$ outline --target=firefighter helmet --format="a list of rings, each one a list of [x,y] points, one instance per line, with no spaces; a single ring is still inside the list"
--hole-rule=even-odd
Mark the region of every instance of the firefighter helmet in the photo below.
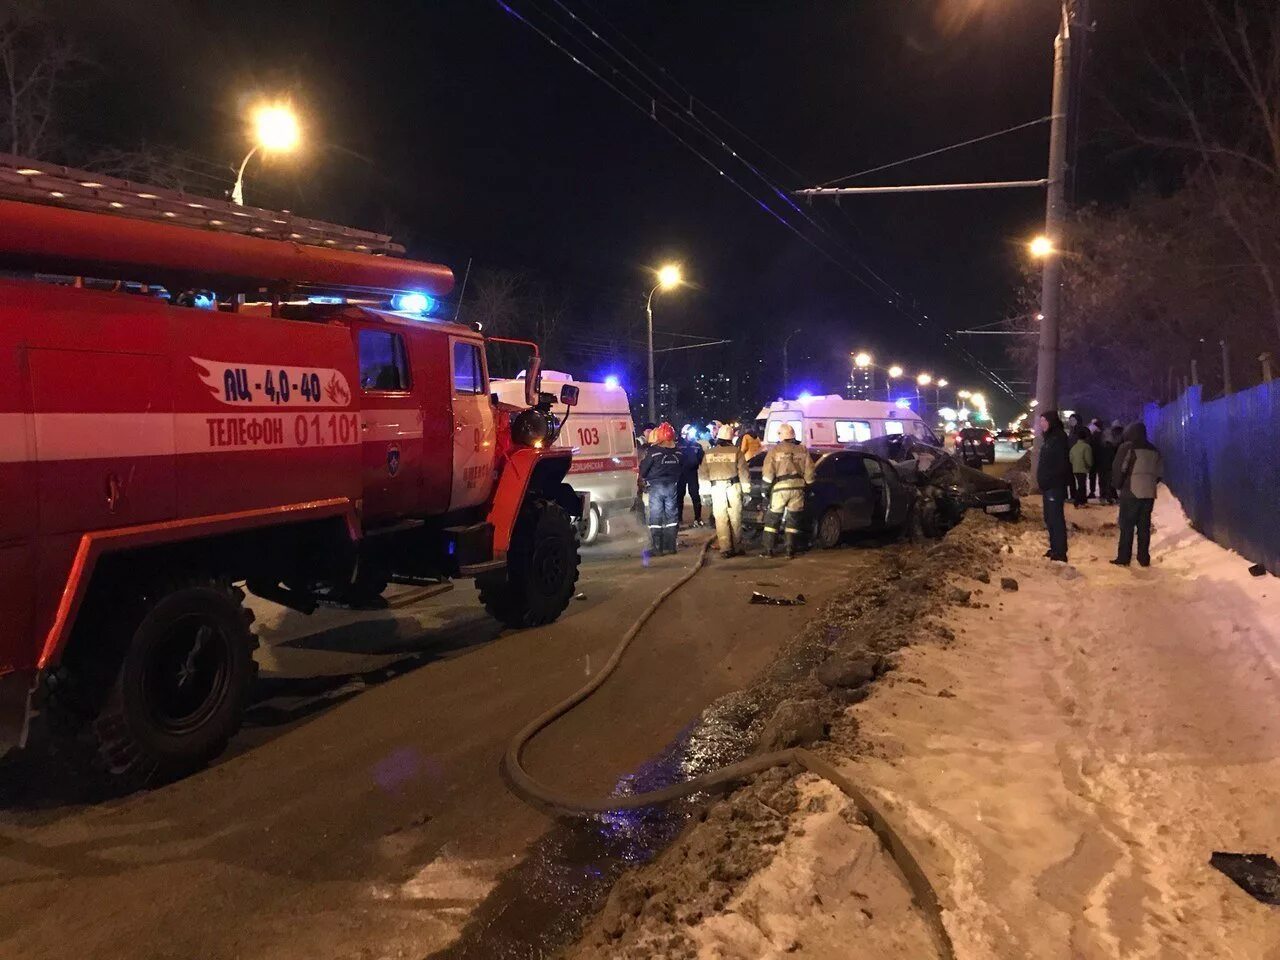
[[[780,426],[779,433],[779,439],[782,441],[796,440],[796,432],[794,427],[788,423],[784,423]]]
[[[668,422],[664,421],[655,428],[653,432],[653,443],[659,443],[674,442],[676,437],[675,431],[672,425]]]

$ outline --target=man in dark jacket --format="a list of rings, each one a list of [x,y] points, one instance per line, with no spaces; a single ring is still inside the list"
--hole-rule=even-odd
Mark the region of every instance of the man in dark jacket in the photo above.
[[[679,482],[684,470],[685,461],[675,446],[675,431],[669,423],[663,422],[653,432],[654,443],[649,447],[639,466],[639,477],[648,484],[649,496],[648,524],[650,533],[652,554],[659,556],[677,551],[678,517],[676,495]]]
[[[684,460],[684,470],[679,480],[677,493],[678,503],[678,521],[683,522],[684,501],[686,493],[691,497],[693,508],[694,526],[702,527],[702,503],[699,479],[699,472],[705,452],[692,428],[687,428],[675,446]]]
[[[1088,441],[1091,449],[1093,464],[1088,476],[1088,497],[1104,500],[1104,460],[1106,453],[1104,446],[1104,431],[1101,419],[1095,418],[1088,423]]]
[[[1072,476],[1069,452],[1069,441],[1057,410],[1046,410],[1038,418],[1042,441],[1036,473],[1036,482],[1042,494],[1044,519],[1049,538],[1049,550],[1044,555],[1053,561],[1067,562],[1067,531],[1064,510],[1068,487]]]
[[[1116,559],[1110,562],[1120,566],[1128,566],[1131,560],[1134,536],[1136,531],[1138,560],[1140,566],[1146,567],[1150,565],[1149,549],[1152,513],[1158,485],[1163,469],[1162,458],[1157,448],[1148,441],[1145,423],[1133,422],[1124,432],[1122,444],[1117,451],[1113,471],[1113,482],[1119,493],[1119,541]]]

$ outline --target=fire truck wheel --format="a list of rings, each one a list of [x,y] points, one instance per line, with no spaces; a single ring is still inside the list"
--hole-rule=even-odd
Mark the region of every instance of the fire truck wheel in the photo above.
[[[532,500],[524,506],[513,533],[506,574],[483,577],[478,583],[481,601],[489,613],[508,627],[531,627],[553,622],[564,610],[573,596],[579,568],[578,540],[576,525],[560,505],[544,500]]]
[[[256,672],[252,651],[257,642],[250,629],[253,614],[241,605],[245,594],[225,581],[199,578],[165,585],[148,596],[142,610],[121,624],[124,653],[120,669],[91,728],[99,767],[113,780],[137,787],[182,776],[206,764],[224,750],[230,737],[238,730]]]

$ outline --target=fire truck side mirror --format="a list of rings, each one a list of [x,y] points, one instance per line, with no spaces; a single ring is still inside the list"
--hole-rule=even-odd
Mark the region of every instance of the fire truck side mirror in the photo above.
[[[579,387],[575,385],[566,384],[562,386],[560,393],[560,402],[567,407],[573,407],[577,405],[579,401]]]
[[[526,406],[531,407],[537,406],[539,399],[540,376],[541,362],[540,357],[534,356],[530,360],[526,371],[524,385]]]

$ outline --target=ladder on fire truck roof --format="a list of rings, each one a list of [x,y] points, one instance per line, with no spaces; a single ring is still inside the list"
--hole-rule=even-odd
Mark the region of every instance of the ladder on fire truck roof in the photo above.
[[[388,236],[304,218],[128,181],[0,153],[0,268],[160,283],[169,289],[208,288],[224,294],[279,297],[303,291],[326,291],[341,295],[418,293],[442,298],[453,288],[454,277],[448,266],[403,258],[404,249]]]
[[[224,199],[216,199],[124,180],[97,173],[0,153],[0,198],[184,226],[260,238],[275,239],[354,252],[399,256],[406,251],[389,236],[324,222],[288,213],[232,204]]]

